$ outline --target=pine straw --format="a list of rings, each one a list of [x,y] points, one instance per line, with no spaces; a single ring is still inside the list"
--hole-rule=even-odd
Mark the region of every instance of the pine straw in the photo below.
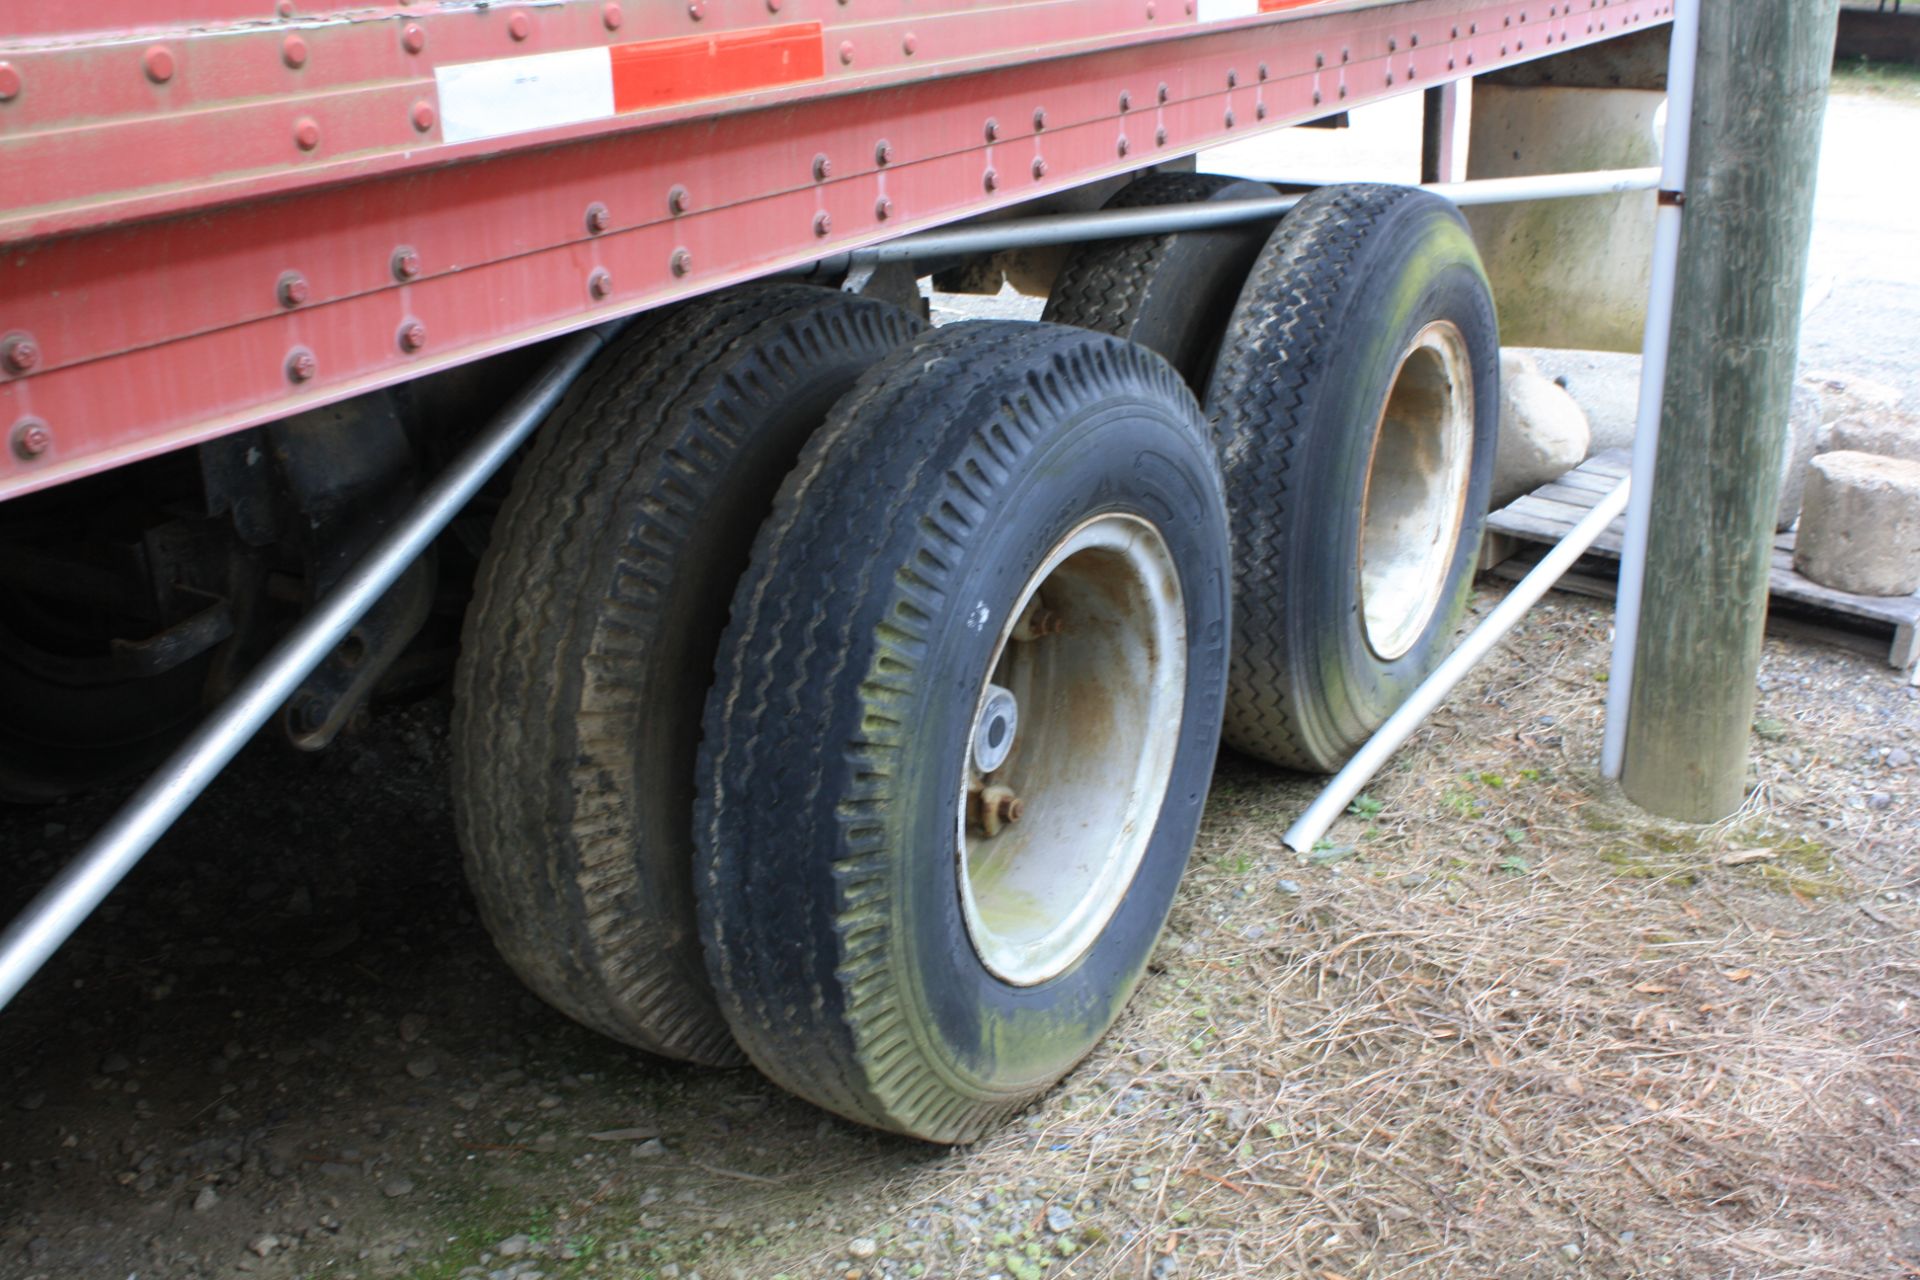
[[[1157,964],[1128,1018],[1026,1126],[896,1175],[882,1190],[896,1228],[945,1240],[922,1255],[933,1275],[987,1275],[994,1243],[971,1233],[972,1198],[1003,1187],[1072,1209],[1084,1248],[1054,1274],[1145,1278],[1170,1254],[1181,1276],[1862,1276],[1920,1274],[1920,947],[1910,906],[1875,906],[1804,832],[1742,821],[1707,830],[1670,828],[1637,814],[1607,784],[1569,764],[1596,752],[1604,614],[1564,604],[1517,654],[1430,728],[1375,791],[1384,807],[1372,821],[1345,820],[1319,859],[1298,860],[1277,837],[1313,787],[1243,762],[1224,762],[1200,850]],[[1911,824],[1917,803],[1905,793],[1891,819]]]

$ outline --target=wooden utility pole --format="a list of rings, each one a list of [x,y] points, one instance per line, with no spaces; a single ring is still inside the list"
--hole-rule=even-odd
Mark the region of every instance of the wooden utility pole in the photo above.
[[[1665,385],[1643,603],[1627,728],[1623,781],[1628,797],[1655,814],[1687,821],[1717,821],[1743,801],[1781,464],[1797,353],[1818,154],[1836,30],[1837,0],[1703,0],[1671,354]]]

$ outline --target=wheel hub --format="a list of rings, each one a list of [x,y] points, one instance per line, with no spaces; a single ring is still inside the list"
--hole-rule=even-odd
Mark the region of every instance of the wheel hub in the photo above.
[[[1360,592],[1366,641],[1376,655],[1387,662],[1403,656],[1415,646],[1441,602],[1466,506],[1473,445],[1475,409],[1471,365],[1464,336],[1453,324],[1442,321],[1424,327],[1403,356],[1376,428],[1362,508],[1359,556]]]
[[[957,846],[959,892],[970,939],[984,966],[1013,985],[1034,985],[1065,972],[1091,948],[1125,897],[1157,822],[1176,751],[1186,683],[1185,625],[1180,582],[1163,538],[1151,524],[1131,515],[1105,515],[1081,524],[1053,548],[1026,584],[1002,632],[978,694],[966,751]]]

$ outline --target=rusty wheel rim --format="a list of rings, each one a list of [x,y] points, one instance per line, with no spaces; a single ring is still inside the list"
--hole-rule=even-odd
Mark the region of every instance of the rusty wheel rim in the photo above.
[[[1455,325],[1441,320],[1423,328],[1401,358],[1374,433],[1361,516],[1359,563],[1361,611],[1366,641],[1377,657],[1390,662],[1413,649],[1441,604],[1466,507],[1475,414],[1471,364],[1464,336]]]
[[[1109,513],[1080,524],[1057,544],[1025,585],[999,637],[978,692],[963,766],[957,844],[958,891],[970,940],[984,967],[1011,985],[1034,985],[1064,973],[1086,956],[1124,899],[1154,834],[1178,745],[1186,679],[1185,613],[1177,571],[1159,531],[1138,516]],[[982,602],[966,621],[978,630],[991,625]]]

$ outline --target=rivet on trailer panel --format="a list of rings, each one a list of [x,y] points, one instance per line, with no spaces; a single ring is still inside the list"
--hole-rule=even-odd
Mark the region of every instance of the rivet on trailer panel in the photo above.
[[[291,270],[281,273],[276,286],[276,295],[281,305],[289,309],[302,305],[308,301],[310,294],[308,282],[299,272]]]
[[[883,166],[891,163],[894,154],[893,149],[889,141],[882,139],[875,146],[875,157],[876,163]]]
[[[23,418],[13,428],[10,434],[13,453],[21,460],[30,461],[43,456],[51,446],[52,440],[50,429],[42,420],[35,418]]]
[[[523,41],[527,39],[531,31],[530,21],[525,13],[517,11],[509,17],[508,30],[511,38],[516,41]]]
[[[917,37],[913,32],[907,32],[904,37],[902,43],[903,53],[907,56],[913,56],[917,51]]]
[[[596,300],[605,300],[612,293],[612,285],[610,273],[605,268],[597,268],[591,274],[588,281],[588,289],[591,297]]]
[[[297,34],[289,34],[283,41],[282,57],[285,65],[291,69],[298,69],[304,66],[308,60],[309,53],[307,44],[303,37]]]
[[[817,212],[814,216],[812,225],[814,234],[818,237],[824,237],[830,234],[832,226],[830,214],[824,210]]]
[[[982,181],[984,189],[989,192],[995,191],[999,185],[997,173],[993,168],[988,168],[984,172]]]
[[[893,209],[892,200],[884,195],[877,199],[875,206],[875,216],[877,220],[884,221],[891,217]]]
[[[996,119],[990,117],[985,123],[983,131],[985,139],[989,143],[997,141],[999,137],[999,127]]]
[[[839,47],[839,59],[843,65],[851,65],[854,59],[855,47],[852,41],[843,41]]]
[[[1046,128],[1047,118],[1045,110],[1040,108],[1036,108],[1033,114],[1033,125],[1035,132],[1041,132]]]
[[[669,212],[676,216],[684,214],[690,206],[690,194],[685,186],[676,184],[668,192],[667,203]]]
[[[1031,168],[1033,179],[1038,180],[1043,178],[1048,170],[1045,158],[1037,157],[1033,160]]]
[[[687,7],[688,16],[696,22],[701,20],[705,14],[704,4],[699,0],[692,0]]]
[[[294,139],[300,150],[309,151],[316,149],[321,140],[320,125],[311,117],[302,117],[296,121],[294,128]]]
[[[303,348],[297,348],[286,357],[285,372],[289,380],[298,383],[309,381],[317,375],[317,360],[311,351]]]
[[[824,181],[831,175],[832,169],[829,157],[823,153],[815,155],[812,164],[812,173],[815,181]]]
[[[614,0],[610,0],[604,6],[602,12],[603,23],[609,31],[617,30],[623,23],[623,13],[620,5]]]
[[[436,121],[436,113],[432,104],[423,99],[415,102],[410,112],[411,122],[416,130],[423,133],[431,131]]]
[[[402,245],[391,254],[390,265],[393,275],[400,281],[411,280],[420,274],[422,267],[421,258],[415,248]]]
[[[403,29],[401,35],[401,41],[403,49],[410,54],[419,54],[424,49],[426,42],[426,34],[423,28],[417,23],[407,23]]]
[[[11,101],[19,95],[23,88],[23,79],[18,69],[8,62],[0,61],[0,102]]]
[[[170,81],[175,71],[175,63],[171,51],[164,46],[152,46],[145,51],[142,58],[143,67],[146,75],[154,84],[162,84]]]
[[[1130,152],[1130,144],[1129,139],[1123,135],[1117,139],[1116,145],[1117,155],[1124,157]]]
[[[30,333],[12,333],[0,340],[0,362],[12,373],[23,374],[31,371],[40,364],[41,354],[40,349]]]
[[[675,277],[683,277],[691,271],[691,255],[687,249],[681,247],[674,250],[670,259],[670,268]]]
[[[420,351],[426,344],[426,332],[423,324],[416,320],[410,319],[402,323],[397,333],[397,343],[403,352],[414,353]]]
[[[585,224],[589,233],[598,235],[607,231],[611,225],[610,211],[606,205],[596,201],[588,206],[585,217]]]
[[[1156,146],[1165,146],[1168,139],[1168,131],[1163,127],[1156,129]]]

